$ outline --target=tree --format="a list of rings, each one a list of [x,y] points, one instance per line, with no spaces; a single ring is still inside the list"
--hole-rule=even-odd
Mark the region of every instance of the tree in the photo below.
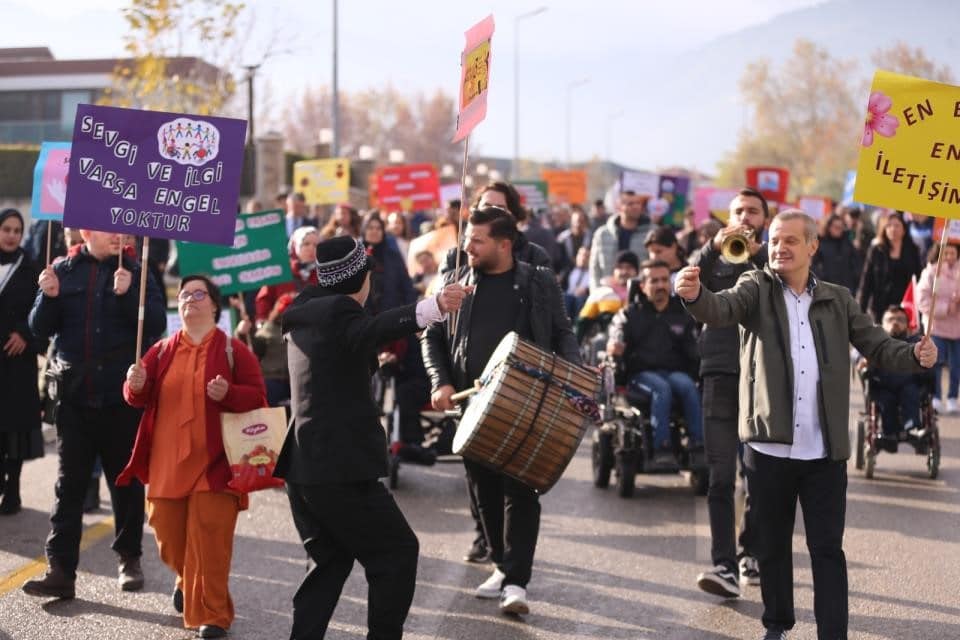
[[[222,112],[235,90],[235,81],[230,71],[233,61],[239,60],[242,38],[238,37],[245,5],[226,0],[130,0],[130,6],[121,10],[130,30],[124,39],[124,48],[131,58],[120,62],[115,70],[112,86],[105,92],[101,103],[121,106],[194,113],[206,115]],[[195,44],[197,57],[184,57],[184,44],[187,40]]]
[[[827,51],[808,41],[796,40],[792,55],[777,73],[766,59],[749,64],[741,80],[741,91],[753,114],[750,128],[741,132],[735,149],[727,154],[718,165],[717,185],[733,187],[743,185],[746,166],[765,164],[788,168],[791,173],[789,199],[806,194],[841,198],[845,173],[856,165],[869,84],[857,75],[857,61],[833,59]],[[893,46],[873,52],[870,61],[879,68],[947,83],[954,82],[949,66],[938,66],[919,48],[912,48],[899,42]]]
[[[922,48],[911,48],[905,43],[899,42],[887,49],[880,49],[873,53],[871,60],[877,68],[948,84],[954,84],[954,78],[951,68],[946,65],[938,67],[935,62],[927,58]]]
[[[442,164],[456,161],[458,147],[450,142],[454,132],[456,115],[453,98],[439,90],[430,96],[420,93],[409,96],[403,95],[392,86],[373,88],[352,93],[340,92],[340,145],[342,155],[354,154],[360,146],[367,145],[375,149],[375,159],[385,162],[390,149],[404,149],[408,162],[428,162]],[[283,127],[288,146],[307,154],[313,153],[318,130],[332,126],[331,113],[332,97],[328,87],[308,88],[300,96],[292,99],[284,110]]]
[[[860,107],[849,88],[857,66],[855,61],[834,59],[828,52],[808,40],[796,40],[792,55],[777,72],[766,59],[749,64],[741,79],[740,88],[753,114],[753,121],[749,129],[742,131],[736,149],[722,160],[718,169],[718,183],[728,186],[743,185],[746,166],[765,164],[784,167],[790,170],[791,197],[801,194],[839,195],[846,169],[853,165],[857,151],[857,121],[861,118]]]

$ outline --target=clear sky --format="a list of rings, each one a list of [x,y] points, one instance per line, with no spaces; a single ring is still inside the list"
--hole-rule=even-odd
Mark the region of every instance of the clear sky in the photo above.
[[[520,154],[542,160],[565,159],[568,86],[583,79],[588,81],[570,92],[571,155],[574,161],[610,154],[615,161],[642,168],[679,164],[712,172],[721,148],[644,148],[644,133],[654,128],[680,127],[686,124],[652,116],[647,103],[663,99],[649,85],[651,78],[663,77],[665,61],[693,51],[714,39],[766,21],[784,12],[818,4],[821,0],[591,0],[492,0],[474,3],[444,0],[339,0],[340,86],[348,90],[390,83],[401,89],[444,89],[455,95],[459,77],[459,59],[465,29],[491,12],[496,19],[488,116],[471,139],[471,147],[487,155],[513,156],[514,55],[520,56]],[[279,47],[291,52],[268,60],[261,71],[269,77],[276,107],[307,86],[325,85],[331,81],[332,1],[248,0],[255,22],[243,63],[255,62],[271,34],[280,34]],[[114,0],[0,0],[0,12],[5,22],[2,46],[49,46],[57,58],[121,57],[124,26],[119,9],[126,3]],[[514,17],[542,6],[548,10],[518,23]],[[712,99],[738,102],[736,86],[727,94]],[[743,121],[712,124],[734,132]],[[193,53],[194,45],[186,41],[184,54]],[[519,24],[519,50],[513,45]]]

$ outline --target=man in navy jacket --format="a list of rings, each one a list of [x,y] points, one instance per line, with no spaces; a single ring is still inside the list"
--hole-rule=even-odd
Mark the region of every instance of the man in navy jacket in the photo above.
[[[127,369],[135,360],[141,264],[126,255],[121,260],[121,234],[81,230],[84,244],[73,247],[65,260],[44,269],[39,278],[39,291],[29,318],[30,329],[43,340],[55,336],[57,364],[64,372],[59,385],[60,402],[57,419],[59,463],[51,530],[45,546],[49,567],[43,579],[29,581],[22,586],[27,594],[43,597],[73,598],[82,528],[82,507],[95,459],[100,457],[110,490],[115,520],[115,539],[112,547],[119,555],[119,584],[124,591],[139,590],[144,585],[140,562],[144,509],[144,486],[136,482],[127,487],[114,487],[114,480],[129,459],[141,412],[124,403],[121,392]],[[158,284],[148,272],[144,314],[144,351],[164,332],[166,320],[163,297]]]

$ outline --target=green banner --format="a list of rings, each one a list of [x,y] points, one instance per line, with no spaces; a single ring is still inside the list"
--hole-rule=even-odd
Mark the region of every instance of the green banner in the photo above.
[[[270,210],[237,217],[233,247],[189,242],[176,242],[181,275],[201,274],[208,275],[220,288],[222,294],[227,295],[268,285],[289,282],[292,278],[287,247],[287,238],[283,210]]]
[[[522,205],[528,210],[536,212],[548,209],[548,187],[546,181],[538,180],[525,181],[521,180],[512,182],[521,197]]]

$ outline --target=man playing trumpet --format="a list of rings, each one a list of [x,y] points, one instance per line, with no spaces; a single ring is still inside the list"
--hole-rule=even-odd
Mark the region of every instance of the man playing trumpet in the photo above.
[[[760,582],[752,547],[752,523],[749,487],[744,481],[745,504],[738,538],[735,523],[735,491],[739,453],[737,396],[739,383],[739,336],[736,326],[720,327],[707,322],[699,339],[703,402],[703,422],[706,456],[709,469],[708,509],[711,532],[711,553],[713,567],[698,576],[697,585],[706,592],[725,598],[740,597],[740,584],[757,586]],[[730,202],[728,224],[691,258],[690,264],[699,268],[700,282],[713,293],[732,287],[743,273],[764,267],[767,262],[767,247],[759,242],[769,220],[769,208],[761,193],[746,187]]]

